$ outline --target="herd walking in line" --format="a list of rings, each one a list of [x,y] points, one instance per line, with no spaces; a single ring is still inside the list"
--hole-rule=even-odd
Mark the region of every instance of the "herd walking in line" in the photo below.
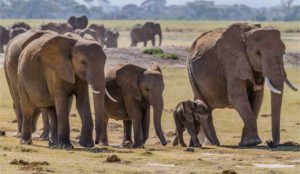
[[[82,147],[92,147],[96,144],[109,145],[109,136],[107,132],[108,119],[122,120],[124,129],[122,147],[140,148],[144,147],[149,136],[151,108],[153,108],[153,118],[155,131],[162,145],[167,145],[161,121],[164,105],[163,93],[165,89],[163,73],[157,63],[149,67],[143,67],[129,63],[110,67],[105,75],[104,69],[107,58],[103,47],[118,47],[119,32],[108,29],[102,25],[92,24],[88,26],[88,20],[85,16],[77,17],[72,16],[66,23],[50,23],[42,25],[39,29],[33,29],[24,22],[15,23],[9,30],[4,27],[0,27],[0,52],[5,52],[4,70],[11,95],[18,124],[18,135],[21,144],[32,144],[32,134],[36,129],[38,117],[42,114],[44,130],[41,137],[49,140],[49,148],[71,149],[69,115],[74,96],[76,100],[76,107],[82,123],[79,142]],[[285,52],[285,46],[277,29],[244,23],[236,23],[224,28],[215,29],[204,33],[193,41],[187,57],[187,65],[189,81],[194,95],[194,99],[180,102],[176,107],[173,114],[176,127],[176,136],[172,145],[187,146],[183,140],[183,133],[186,129],[191,136],[190,147],[200,147],[203,141],[197,137],[206,137],[211,145],[221,145],[214,128],[212,110],[219,108],[234,108],[240,116],[243,122],[243,129],[239,146],[256,146],[262,142],[258,134],[257,125],[257,119],[262,103],[265,82],[271,93],[272,141],[268,141],[269,147],[277,147],[280,143],[280,121],[284,82],[293,90],[297,90],[288,79],[283,62],[283,56]],[[147,22],[143,25],[135,25],[130,32],[131,46],[136,46],[141,41],[146,47],[149,40],[155,46],[155,36],[159,35],[159,47],[162,42],[162,32],[160,24]],[[94,104],[95,120],[92,119],[91,104]],[[92,92],[94,102],[90,104],[89,88]],[[96,133],[93,139],[94,129]]]

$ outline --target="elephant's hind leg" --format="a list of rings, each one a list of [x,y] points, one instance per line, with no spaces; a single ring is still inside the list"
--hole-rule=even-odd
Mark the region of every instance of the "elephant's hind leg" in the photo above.
[[[13,107],[16,115],[17,123],[18,127],[17,132],[18,130],[17,135],[18,138],[21,137],[22,127],[23,121],[22,112],[20,104],[16,104],[14,103]]]
[[[42,116],[43,122],[43,131],[40,137],[41,138],[44,140],[49,140],[49,118],[47,109],[41,109]]]
[[[22,105],[22,113],[23,117],[22,128],[22,133],[20,143],[23,144],[32,144],[32,140],[31,136],[32,132],[32,117],[34,113],[34,109],[33,109],[28,105],[24,103],[24,105]]]
[[[131,147],[133,143],[132,140],[132,132],[131,134],[132,130],[132,124],[131,120],[123,120],[123,132],[124,130],[122,145],[124,147]]]

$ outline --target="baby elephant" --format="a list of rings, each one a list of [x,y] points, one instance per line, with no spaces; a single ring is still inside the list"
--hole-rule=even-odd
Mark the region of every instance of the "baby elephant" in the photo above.
[[[173,145],[177,147],[178,143],[183,147],[186,147],[186,145],[183,138],[183,132],[184,132],[186,128],[191,137],[190,143],[189,147],[201,147],[201,145],[197,136],[200,130],[200,126],[202,126],[204,130],[204,132],[206,136],[210,141],[212,140],[211,135],[212,129],[209,125],[208,123],[211,116],[208,111],[209,108],[207,106],[203,101],[199,100],[192,101],[189,100],[181,102],[176,106],[174,113],[173,111],[174,120],[176,125],[176,136],[173,142]]]

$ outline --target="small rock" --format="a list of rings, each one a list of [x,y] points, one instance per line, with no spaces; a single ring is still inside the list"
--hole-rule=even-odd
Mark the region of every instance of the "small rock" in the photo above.
[[[188,148],[183,151],[187,152],[195,152],[195,149],[193,148],[188,147]]]
[[[6,134],[6,132],[2,130],[0,130],[0,136],[5,136]]]
[[[266,118],[267,117],[271,117],[271,114],[262,114],[259,116]]]
[[[300,123],[296,123],[296,125],[300,125]]]
[[[237,174],[235,171],[231,170],[224,170],[223,169],[222,174]]]
[[[116,155],[112,155],[108,156],[105,162],[112,163],[116,162],[120,162],[122,160]]]
[[[71,116],[69,117],[73,117],[73,118],[77,117],[77,115],[73,113],[69,115]]]

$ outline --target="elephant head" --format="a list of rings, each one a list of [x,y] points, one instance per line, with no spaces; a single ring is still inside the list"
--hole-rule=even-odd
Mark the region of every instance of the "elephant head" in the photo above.
[[[83,16],[75,17],[76,16],[71,16],[68,20],[67,22],[72,26],[73,30],[80,29],[85,29],[87,27],[88,23],[88,19],[84,14]]]
[[[143,29],[145,33],[147,38],[150,39],[151,39],[157,35],[159,36],[159,46],[161,45],[162,41],[162,33],[160,24],[151,22],[147,22],[143,25]]]
[[[22,28],[23,28],[27,30],[31,29],[30,25],[24,22],[18,22],[14,23],[11,27],[11,29]]]
[[[118,47],[118,43],[117,40],[118,42],[119,33],[118,31],[114,32],[116,31],[107,30],[105,33],[106,41],[105,39],[105,44],[107,48],[116,48]]]
[[[9,41],[9,32],[5,27],[1,26],[0,27],[0,53],[3,53],[4,51],[4,47],[3,49],[4,45],[6,45]]]
[[[104,45],[105,39],[105,33],[106,29],[105,29],[104,25],[91,24],[88,28],[88,30],[94,31],[95,33],[96,40],[102,45]]]
[[[280,141],[280,118],[282,98],[283,86],[284,82],[288,82],[286,83],[295,90],[296,88],[291,85],[288,80],[285,71],[283,61],[283,56],[285,52],[285,46],[280,37],[280,32],[273,28],[262,28],[256,25],[240,24],[234,24],[224,30],[220,40],[216,43],[217,47],[218,55],[224,55],[221,57],[231,57],[232,61],[226,60],[222,61],[226,65],[225,61],[234,62],[233,73],[234,78],[251,81],[254,87],[258,81],[257,74],[262,78],[261,82],[263,85],[263,77],[267,85],[271,91],[271,104],[272,126],[272,132],[273,140],[272,145],[277,146]]]
[[[167,144],[162,130],[161,123],[161,118],[164,105],[163,96],[164,84],[163,80],[163,76],[160,69],[157,65],[154,65],[148,69],[143,68],[135,65],[128,65],[116,72],[116,79],[118,84],[121,88],[125,92],[133,97],[137,102],[141,102],[143,100],[147,101],[153,108],[153,115],[154,125],[156,133],[160,140],[163,146]]]

